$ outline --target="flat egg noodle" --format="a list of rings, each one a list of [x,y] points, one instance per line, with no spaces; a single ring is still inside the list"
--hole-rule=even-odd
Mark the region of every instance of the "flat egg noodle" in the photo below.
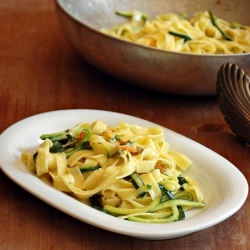
[[[160,49],[181,52],[200,54],[237,54],[250,52],[250,27],[241,25],[237,26],[237,27],[222,19],[218,18],[216,20],[221,29],[233,39],[233,41],[227,41],[218,29],[212,23],[208,11],[197,13],[191,18],[187,19],[182,16],[175,13],[169,13],[158,15],[152,20],[147,20],[143,22],[140,20],[136,22],[135,16],[141,16],[140,11],[134,11],[132,15],[131,20],[121,25],[108,29],[102,27],[101,32],[122,39],[144,45]],[[187,40],[185,38],[176,36],[175,36],[169,32],[173,32],[183,34],[191,38]]]
[[[38,147],[37,152],[36,161],[34,161],[34,154],[23,152],[20,159],[26,164],[28,169],[42,179],[46,179],[55,188],[87,203],[89,198],[95,195],[100,196],[100,200],[103,206],[109,206],[118,207],[122,209],[139,209],[147,207],[161,196],[160,184],[173,193],[179,192],[181,187],[177,178],[192,165],[192,161],[185,155],[169,149],[169,144],[165,139],[163,129],[159,127],[144,128],[136,125],[130,125],[121,121],[117,126],[109,126],[101,121],[97,121],[90,124],[84,122],[84,126],[90,128],[93,134],[89,140],[91,148],[78,151],[67,158],[65,152],[51,153],[50,150],[52,143],[49,139],[45,139]],[[133,173],[139,174],[144,184],[149,186],[148,195],[141,197],[138,196],[138,190],[129,179]],[[189,177],[184,176],[189,180],[185,187],[186,191],[190,192],[196,201],[203,201],[203,195],[197,184]],[[174,210],[168,207],[155,212],[168,214]],[[98,166],[97,169],[85,172],[85,169],[91,168]]]

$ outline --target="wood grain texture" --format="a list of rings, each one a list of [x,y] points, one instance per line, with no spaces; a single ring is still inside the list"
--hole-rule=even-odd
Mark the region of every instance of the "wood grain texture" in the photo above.
[[[206,146],[226,158],[239,168],[246,177],[250,179],[249,155],[249,148],[238,141],[227,125],[220,111],[216,97],[189,97],[173,96],[133,87],[104,74],[85,62],[72,48],[61,32],[55,15],[53,1],[47,0],[2,0],[0,4],[0,111],[0,134],[8,127],[21,119],[43,112],[64,109],[95,109],[119,112],[135,116],[155,122],[190,138]],[[208,250],[217,249],[250,249],[249,231],[250,223],[250,203],[248,198],[243,207],[232,217],[215,226],[193,234],[176,239],[157,241],[150,241],[138,239],[116,234],[102,230],[81,222],[57,210],[36,198],[19,187],[0,171],[0,248],[13,250],[20,249],[25,250],[32,249],[61,250],[65,249],[104,250],[128,249],[133,250],[139,249],[148,250],[173,249],[183,250],[196,249]]]

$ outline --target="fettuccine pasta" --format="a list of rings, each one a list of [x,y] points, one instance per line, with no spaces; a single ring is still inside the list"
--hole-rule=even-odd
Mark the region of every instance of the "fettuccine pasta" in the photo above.
[[[193,164],[188,157],[180,153],[170,150],[169,145],[165,140],[163,130],[159,127],[152,127],[146,128],[121,122],[116,126],[109,126],[102,121],[98,120],[92,123],[82,123],[66,131],[50,134],[41,135],[42,142],[34,155],[27,152],[22,152],[21,159],[31,172],[57,189],[95,208],[120,218],[134,221],[151,223],[170,222],[185,219],[185,210],[204,207],[203,195],[197,184],[190,177],[181,175]]]
[[[184,17],[184,15],[179,15],[175,13],[168,13],[159,15],[153,20],[148,20],[147,15],[138,11],[130,12],[117,12],[120,16],[128,17],[129,21],[123,24],[110,29],[102,28],[101,31],[106,34],[122,39],[144,45],[160,49],[182,52],[201,54],[231,54],[250,53],[250,27],[241,25],[235,22],[230,23],[220,18],[216,18],[211,11],[206,11],[202,13],[197,13],[189,20]]]

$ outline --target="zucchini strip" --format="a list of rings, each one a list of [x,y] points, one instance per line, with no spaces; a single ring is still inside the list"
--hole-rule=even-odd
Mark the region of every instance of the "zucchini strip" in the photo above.
[[[156,208],[160,203],[162,198],[160,195],[159,197],[158,197],[148,205],[142,208],[138,208],[128,209],[124,208],[114,207],[110,205],[105,205],[103,209],[109,213],[114,214],[118,216],[119,215],[125,215],[138,213],[142,213],[149,212]]]
[[[167,32],[170,34],[184,39],[185,42],[189,40],[191,40],[193,39],[189,36],[183,33],[181,33],[173,31],[172,31]]]
[[[173,213],[170,217],[164,218],[158,218],[150,219],[137,217],[133,215],[129,216],[128,219],[130,221],[146,223],[162,223],[173,222],[179,220],[179,211],[177,207],[175,206],[173,206],[172,208],[171,206]]]
[[[142,198],[148,193],[148,191],[152,189],[152,187],[148,184],[145,185],[140,187],[136,190],[137,195]]]
[[[120,216],[119,217],[119,218],[124,219],[128,219],[128,217],[135,217],[149,220],[154,219],[164,219],[169,218],[173,213],[171,212],[167,213],[163,212],[165,213],[138,213],[130,215]]]
[[[130,175],[132,184],[133,184],[136,189],[137,189],[145,185],[139,174],[138,174],[135,172]]]
[[[149,185],[145,185],[145,184],[141,178],[140,175],[135,172],[130,175],[132,184],[133,184],[136,189],[137,193],[137,195],[141,197],[142,198],[147,194],[149,190],[151,190],[152,187]]]
[[[174,200],[168,200],[161,203],[157,206],[152,209],[151,211],[156,211],[160,209],[167,208],[165,207],[182,206],[186,206],[193,207],[202,208],[206,205],[202,202],[196,201],[192,201],[180,199],[176,199]]]
[[[115,13],[116,15],[128,18],[131,18],[133,16],[133,12],[129,11],[116,11]]]
[[[168,200],[175,200],[176,198],[170,191],[165,189],[162,185],[159,185],[159,189],[160,188],[164,198],[164,196],[166,196],[170,199]],[[178,212],[179,216],[178,214],[178,220],[181,220],[185,219],[185,212],[183,210],[182,206],[178,205],[176,205]],[[163,201],[163,198],[162,201],[162,202],[167,201],[165,200]],[[172,208],[173,210],[173,207]]]
[[[102,167],[100,166],[90,166],[86,167],[79,167],[79,170],[82,172],[80,173],[86,172],[93,171],[98,169]]]
[[[127,18],[132,18],[135,13],[136,12],[128,11],[116,11],[115,13],[116,15],[121,16]],[[146,20],[148,20],[148,16],[144,13],[140,13],[141,15],[141,21],[142,19],[145,23]]]
[[[210,17],[212,23],[220,32],[225,39],[229,41],[233,41],[233,38],[231,37],[223,31],[217,22],[213,14],[209,9],[208,12],[208,13]]]
[[[188,181],[186,180],[187,179],[181,176],[178,176],[177,179],[178,179],[178,183],[181,185],[188,183]]]
[[[160,189],[163,196],[167,197],[167,199],[169,199],[174,200],[175,198],[173,194],[168,190],[164,188],[160,183],[159,185],[158,185]]]
[[[193,196],[190,192],[184,191],[180,191],[182,192],[179,192],[174,195],[175,199],[181,199],[193,201]]]

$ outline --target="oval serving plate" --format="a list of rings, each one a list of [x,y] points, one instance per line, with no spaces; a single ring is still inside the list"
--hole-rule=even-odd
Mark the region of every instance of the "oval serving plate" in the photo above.
[[[146,224],[122,220],[94,209],[74,199],[46,184],[26,170],[24,164],[20,161],[20,156],[23,151],[35,152],[39,144],[39,136],[44,133],[49,133],[56,132],[70,128],[81,122],[92,122],[98,119],[102,120],[110,125],[115,125],[119,122],[123,121],[129,124],[135,124],[143,127],[160,126],[142,119],[127,115],[113,112],[94,110],[80,110],[66,110],[49,112],[40,114],[21,120],[4,131],[0,137],[0,164],[3,172],[11,179],[21,187],[40,199],[61,211],[73,217],[91,225],[113,232],[133,237],[152,240],[157,240],[174,238],[179,237],[199,231],[215,225],[226,219],[238,211],[242,206],[247,198],[248,190],[248,185],[244,176],[237,168],[224,158],[209,149],[194,141],[163,127],[166,141],[170,143],[170,148],[186,155],[193,161],[192,166],[184,173],[195,180],[200,186],[204,195],[206,206],[202,209],[198,209],[187,211],[185,220],[171,223],[157,224]]]

